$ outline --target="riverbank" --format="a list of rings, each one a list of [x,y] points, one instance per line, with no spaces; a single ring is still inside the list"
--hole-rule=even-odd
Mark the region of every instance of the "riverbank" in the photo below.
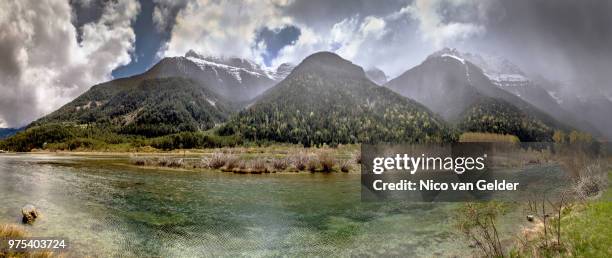
[[[358,173],[360,168],[360,149],[356,146],[342,146],[335,148],[297,148],[293,146],[275,146],[273,147],[245,148],[225,148],[204,152],[185,154],[181,156],[138,155],[130,154],[130,164],[141,167],[155,167],[194,170],[212,170],[242,174],[289,173],[309,172],[313,173],[317,172],[330,173],[334,172],[353,173]]]
[[[612,257],[612,231],[608,230],[612,227],[612,187],[609,182],[612,180],[612,169],[608,169],[607,178],[608,182],[606,188],[601,190],[596,196],[568,203],[557,215],[551,214],[547,227],[541,220],[534,223],[531,232],[524,236],[524,241],[518,244],[514,252],[519,255],[526,256],[549,257],[567,256],[574,257]],[[559,224],[559,213],[561,217]]]
[[[188,149],[165,151],[150,148],[145,151],[117,152],[95,151],[59,151],[35,150],[26,154],[39,155],[45,155],[93,157],[105,157],[128,158],[127,165],[148,169],[166,169],[188,171],[214,170],[222,172],[230,172],[240,174],[319,172],[330,173],[334,172],[353,173],[360,173],[360,145],[340,145],[334,148],[328,147],[314,147],[306,148],[300,145],[288,144],[272,144],[272,145],[252,147],[232,147],[201,149]],[[3,155],[14,155],[18,153],[9,153]]]
[[[4,224],[0,226],[0,239],[16,239],[30,237],[29,233],[24,226],[15,224]],[[49,251],[35,252],[24,253],[22,252],[11,252],[0,250],[0,258],[43,258],[60,257],[64,257],[55,254]]]

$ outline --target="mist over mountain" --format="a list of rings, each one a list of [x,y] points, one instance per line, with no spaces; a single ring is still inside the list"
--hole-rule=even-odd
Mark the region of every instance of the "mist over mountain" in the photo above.
[[[231,120],[223,130],[228,134],[239,134],[249,139],[264,139],[296,143],[301,143],[307,146],[326,143],[330,144],[364,142],[423,142],[448,140],[449,135],[444,122],[425,107],[386,88],[380,87],[368,79],[363,69],[331,52],[318,52],[304,59],[287,78],[258,97],[254,103]]]
[[[519,97],[534,106],[550,115],[554,118],[580,130],[588,132],[596,136],[603,136],[609,139],[612,137],[612,130],[609,129],[612,123],[606,124],[609,119],[601,119],[604,110],[612,105],[608,98],[603,97],[591,96],[581,99],[577,97],[575,93],[568,94],[563,92],[559,82],[553,82],[540,76],[536,76],[532,78],[523,71],[516,65],[504,58],[468,53],[461,53],[455,50],[455,54],[479,66],[492,83],[505,90]]]
[[[560,106],[575,116],[580,118],[585,121],[588,121],[587,125],[593,125],[600,134],[595,135],[603,135],[608,140],[612,139],[612,114],[609,112],[612,111],[612,101],[604,95],[594,96],[588,96],[580,97],[574,94],[567,94],[559,93]]]
[[[555,128],[568,128],[562,123],[513,94],[495,85],[483,70],[464,58],[455,49],[444,49],[431,55],[422,63],[387,83],[386,86],[403,95],[415,99],[443,117],[448,121],[459,125],[462,129],[470,131],[485,131],[489,132],[513,134],[525,141],[537,141],[550,140]]]
[[[387,76],[383,71],[378,68],[374,67],[375,68],[371,68],[366,71],[366,76],[372,81],[379,85],[384,85],[388,80]]]

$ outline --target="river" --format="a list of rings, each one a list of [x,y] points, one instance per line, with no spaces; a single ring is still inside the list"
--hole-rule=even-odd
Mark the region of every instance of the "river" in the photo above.
[[[127,158],[95,156],[67,156],[40,154],[0,154],[0,223],[20,223],[20,208],[31,203],[40,209],[42,216],[33,226],[27,226],[32,235],[44,237],[64,237],[70,239],[70,255],[191,257],[198,256],[375,256],[383,255],[400,256],[454,256],[466,251],[465,243],[460,242],[453,228],[453,211],[457,204],[421,204],[397,202],[360,202],[360,176],[340,173],[327,174],[282,174],[240,175],[212,171],[194,172],[135,168],[128,165]]]

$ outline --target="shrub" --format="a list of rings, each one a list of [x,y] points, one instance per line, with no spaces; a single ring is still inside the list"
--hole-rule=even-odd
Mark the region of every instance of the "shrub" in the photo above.
[[[210,159],[206,158],[204,158],[199,161],[192,164],[193,168],[209,168]]]
[[[168,150],[177,149],[205,148],[230,147],[238,145],[243,141],[237,136],[220,136],[213,134],[202,132],[181,132],[179,133],[152,138],[150,141],[151,146],[160,149]]]
[[[313,157],[314,158],[309,158],[306,164],[306,166],[307,170],[311,172],[315,172],[319,163],[318,159]]]
[[[285,158],[281,159],[274,159],[272,162],[272,167],[276,170],[278,171],[282,171],[286,169],[289,165],[289,161]]]
[[[184,163],[183,159],[170,159],[167,163],[166,167],[178,168],[183,167]]]
[[[225,169],[230,170],[231,170],[239,166],[240,161],[236,156],[229,154],[230,155],[225,155]]]
[[[354,158],[355,162],[355,163],[360,164],[362,163],[362,155],[360,150],[358,153],[356,153]]]
[[[512,143],[516,143],[521,142],[517,136],[509,134],[498,134],[494,133],[476,132],[466,132],[461,134],[459,138],[459,142],[493,142]]]
[[[340,166],[340,169],[341,171],[346,173],[350,172],[351,165],[349,160],[344,161]]]
[[[147,166],[151,164],[151,160],[149,158],[143,157],[131,157],[130,159],[130,163],[137,166]]]
[[[206,159],[207,165],[209,168],[218,169],[222,167],[226,164],[227,160],[227,155],[222,153],[214,153],[207,161]]]
[[[168,158],[164,157],[157,159],[157,165],[160,166],[164,167],[168,165],[170,162],[170,160]]]
[[[248,166],[247,162],[243,160],[239,160],[237,163],[237,168],[239,168],[241,170],[246,170]]]
[[[455,217],[455,227],[461,232],[465,239],[476,246],[482,253],[482,257],[504,257],[504,251],[501,243],[496,224],[496,218],[506,213],[507,207],[501,203],[495,202],[484,202],[482,203],[465,203],[457,209]]]
[[[264,161],[260,159],[250,160],[249,166],[252,171],[261,172],[265,172],[268,170]]]
[[[84,138],[76,138],[68,141],[67,140],[67,144],[68,150],[87,149],[94,149],[98,145],[102,145],[99,142],[92,139]]]
[[[46,144],[66,141],[74,138],[74,133],[78,129],[71,125],[53,124],[47,124],[40,126],[35,126],[31,127],[8,138],[3,141],[3,148],[13,151],[22,152],[26,152],[36,148],[42,148],[46,147]]]
[[[574,185],[572,189],[578,199],[584,200],[590,198],[596,197],[607,188],[607,177],[601,173],[602,169],[600,164],[597,163],[586,167],[585,170]]]
[[[335,164],[335,160],[334,159],[329,153],[326,152],[324,153],[319,154],[318,159],[322,171],[325,172],[330,172],[332,171]]]
[[[309,162],[309,157],[303,153],[301,153],[296,155],[292,158],[293,164],[293,165],[298,171],[302,171],[306,169]]]

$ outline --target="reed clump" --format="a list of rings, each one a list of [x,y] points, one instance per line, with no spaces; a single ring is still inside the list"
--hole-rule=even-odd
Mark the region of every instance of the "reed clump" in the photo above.
[[[293,167],[294,166],[296,170],[300,171],[304,171],[306,169],[310,159],[309,156],[302,152],[297,154],[292,158]]]
[[[340,165],[340,171],[345,172],[343,173],[347,173],[350,172],[351,168],[351,164],[350,160],[347,160],[343,162]]]
[[[277,158],[272,160],[272,167],[277,171],[282,171],[286,170],[289,166],[289,160],[286,158]]]
[[[334,158],[328,153],[327,152],[323,152],[318,155],[318,159],[320,167],[322,172],[332,172],[334,168],[336,162]]]

